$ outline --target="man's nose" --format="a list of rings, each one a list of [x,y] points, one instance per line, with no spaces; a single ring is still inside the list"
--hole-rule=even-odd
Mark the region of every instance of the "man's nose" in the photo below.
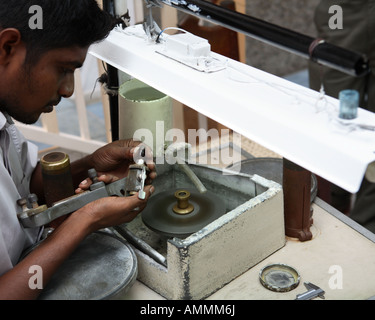
[[[64,80],[61,84],[59,90],[59,95],[65,98],[67,98],[71,97],[74,92],[75,81],[74,80],[74,73],[70,73],[68,74],[67,74]]]

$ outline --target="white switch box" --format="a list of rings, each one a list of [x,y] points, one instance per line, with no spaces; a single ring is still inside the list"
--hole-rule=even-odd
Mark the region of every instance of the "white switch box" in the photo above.
[[[182,56],[194,58],[210,56],[209,55],[211,51],[211,47],[207,39],[202,38],[189,33],[185,33],[181,34],[177,34],[166,37],[165,50],[170,54],[176,54]]]

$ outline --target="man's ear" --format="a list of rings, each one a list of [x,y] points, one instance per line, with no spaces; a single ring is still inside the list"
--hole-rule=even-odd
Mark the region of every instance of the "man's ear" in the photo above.
[[[9,61],[9,60],[14,54],[21,42],[21,35],[19,31],[19,30],[12,28],[8,28],[0,31],[0,64],[3,64]]]

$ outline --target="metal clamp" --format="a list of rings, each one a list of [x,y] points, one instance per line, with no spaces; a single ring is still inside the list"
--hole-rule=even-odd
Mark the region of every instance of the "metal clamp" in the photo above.
[[[295,300],[311,300],[317,297],[322,298],[320,299],[325,299],[324,295],[325,293],[326,292],[314,284],[307,282],[303,283],[308,291],[304,293],[300,294],[297,295]]]
[[[38,205],[36,195],[31,195],[26,199],[21,199],[17,201],[17,204],[22,207],[22,211],[18,215],[18,219],[25,228],[33,228],[43,226],[60,217],[71,213],[81,208],[91,202],[101,198],[113,196],[124,197],[133,195],[138,192],[138,197],[143,200],[145,197],[144,186],[147,175],[146,172],[146,167],[143,163],[129,166],[130,172],[129,176],[109,184],[105,186],[104,182],[98,181],[95,169],[89,169],[88,174],[93,183],[90,187],[90,190],[73,196],[54,203],[51,207],[48,208],[44,205]]]

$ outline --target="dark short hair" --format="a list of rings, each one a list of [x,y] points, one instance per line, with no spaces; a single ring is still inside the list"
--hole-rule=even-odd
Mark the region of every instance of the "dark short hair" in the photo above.
[[[0,29],[13,28],[18,29],[21,34],[22,40],[26,45],[28,62],[35,61],[41,55],[47,51],[60,48],[76,46],[85,47],[102,40],[106,38],[115,25],[115,19],[109,14],[100,9],[96,0],[0,0]],[[36,5],[42,9],[43,17],[43,25],[41,29],[31,28],[30,23],[34,13],[29,13],[30,7]]]

